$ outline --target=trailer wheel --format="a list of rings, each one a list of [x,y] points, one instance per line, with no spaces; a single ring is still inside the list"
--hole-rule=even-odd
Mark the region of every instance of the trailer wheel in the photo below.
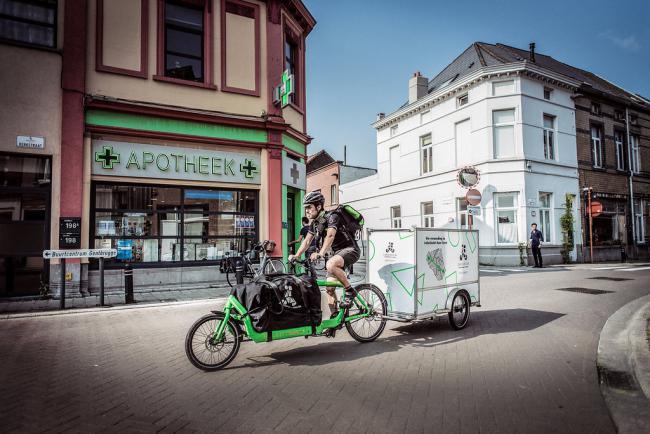
[[[470,315],[470,303],[468,295],[465,291],[458,291],[453,297],[451,310],[448,314],[450,326],[455,330],[461,330],[467,325]]]

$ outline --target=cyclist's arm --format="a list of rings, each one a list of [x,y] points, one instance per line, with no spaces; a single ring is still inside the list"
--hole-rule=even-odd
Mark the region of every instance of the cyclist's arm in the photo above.
[[[311,243],[312,240],[314,236],[312,233],[307,233],[300,246],[296,252],[293,256],[298,257],[304,253],[307,249]]]
[[[323,244],[319,253],[320,257],[324,257],[325,253],[326,252],[330,249],[332,244],[334,240],[337,229],[332,227],[331,227],[327,229],[325,239],[323,240]]]

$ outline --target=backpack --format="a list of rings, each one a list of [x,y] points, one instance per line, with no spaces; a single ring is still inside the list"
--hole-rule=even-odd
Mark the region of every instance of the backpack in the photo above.
[[[361,238],[363,225],[365,224],[362,214],[350,205],[346,204],[347,205],[340,205],[335,209],[330,212],[338,213],[345,223],[345,227],[347,232],[353,240],[358,240]]]

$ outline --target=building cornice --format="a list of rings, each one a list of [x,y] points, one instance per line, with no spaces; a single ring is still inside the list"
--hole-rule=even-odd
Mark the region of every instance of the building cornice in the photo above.
[[[379,130],[396,123],[413,115],[426,110],[481,82],[494,78],[505,78],[524,75],[530,78],[534,79],[575,92],[580,86],[581,82],[548,70],[526,61],[502,65],[484,67],[464,77],[454,87],[447,87],[434,92],[382,118],[371,124],[374,128]]]

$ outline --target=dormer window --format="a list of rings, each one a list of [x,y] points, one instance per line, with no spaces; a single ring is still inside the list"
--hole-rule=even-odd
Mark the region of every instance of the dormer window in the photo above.
[[[552,89],[547,87],[544,87],[543,95],[545,100],[549,100],[551,99]]]
[[[468,94],[465,94],[458,97],[457,98],[457,107],[461,107],[467,104],[468,104]]]
[[[393,125],[395,126],[391,126],[390,131],[390,137],[391,137],[395,136],[398,132],[398,125]]]

